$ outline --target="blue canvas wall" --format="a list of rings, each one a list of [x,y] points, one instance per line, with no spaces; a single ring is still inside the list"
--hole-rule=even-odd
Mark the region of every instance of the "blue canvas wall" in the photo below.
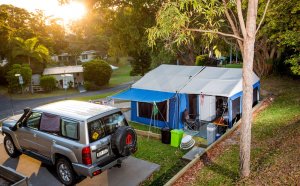
[[[240,92],[234,95],[229,98],[228,97],[228,101],[229,105],[228,103],[229,119],[229,127],[230,129],[233,125],[233,121],[234,123],[233,119],[235,118],[232,118],[232,101],[236,99],[240,98],[240,112],[242,115],[242,104],[243,92]],[[260,91],[260,81],[259,81],[253,85],[253,89],[257,88],[259,93]]]
[[[173,129],[179,129],[183,128],[182,115],[185,109],[188,108],[188,99],[186,94],[177,94],[177,95],[169,100],[169,120],[167,121],[154,120],[154,121],[149,118],[138,117],[137,102],[135,101],[131,101],[131,119],[132,121],[145,124],[158,127],[169,127]]]
[[[169,99],[169,120],[167,121],[162,121],[156,120],[154,121],[149,118],[138,117],[137,114],[138,113],[137,108],[137,102],[135,101],[131,101],[131,120],[135,122],[141,123],[149,125],[158,127],[162,128],[163,127],[169,127],[173,129],[180,129],[184,128],[184,123],[183,125],[182,119],[183,113],[186,108],[189,108],[188,95],[186,94],[176,94],[173,98]],[[242,98],[243,94],[244,93],[240,92],[228,98],[228,102],[229,128],[231,128],[233,124],[232,111],[232,101],[238,98],[240,98],[240,113],[242,113]],[[258,92],[260,88],[260,82],[258,82],[253,85],[253,88],[258,88]]]

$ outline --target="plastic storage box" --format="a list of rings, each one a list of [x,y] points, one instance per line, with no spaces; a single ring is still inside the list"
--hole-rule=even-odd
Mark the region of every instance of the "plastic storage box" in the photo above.
[[[179,130],[175,129],[171,131],[171,146],[175,147],[179,147],[179,145],[180,145],[183,134],[184,133],[183,130]]]

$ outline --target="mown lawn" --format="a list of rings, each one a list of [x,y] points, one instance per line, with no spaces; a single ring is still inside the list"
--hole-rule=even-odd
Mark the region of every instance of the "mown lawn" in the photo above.
[[[10,96],[14,99],[34,99],[50,97],[61,96],[65,95],[69,95],[73,94],[78,93],[78,90],[76,89],[67,89],[67,91],[66,91],[63,89],[57,89],[51,92],[40,92],[32,94],[31,93],[15,94],[11,94]],[[8,97],[9,96],[7,92],[5,93]]]
[[[117,92],[110,92],[102,94],[97,94],[90,96],[83,96],[72,98],[72,100],[85,101],[95,100],[98,99],[102,99],[112,95],[116,93]]]
[[[242,65],[242,63],[238,64],[226,64],[222,65],[222,67],[229,68],[242,68],[243,63]]]
[[[272,77],[262,81],[262,88],[275,94],[275,100],[269,107],[257,115],[252,128],[251,175],[248,179],[239,179],[239,146],[235,145],[228,149],[213,162],[209,165],[204,167],[199,173],[195,185],[282,185],[294,185],[300,182],[300,96],[300,81],[293,80],[286,78]]]
[[[168,144],[164,144],[159,140],[154,139],[141,136],[138,136],[138,151],[135,155],[135,157],[148,161],[158,164],[161,166],[159,171],[154,173],[152,177],[142,185],[153,185],[153,186],[165,184],[171,178],[187,164],[187,162],[181,159],[182,157],[187,151],[180,150],[179,148],[172,147]],[[149,131],[149,126],[133,122],[130,122],[130,124],[133,128],[145,131]],[[160,134],[160,128],[151,127],[151,132]]]
[[[181,169],[186,165],[185,161],[181,160],[181,157],[186,153],[178,148],[172,147],[169,145],[161,143],[161,141],[149,138],[148,140],[147,137],[138,136],[138,150],[136,154],[134,156],[141,159],[158,164],[161,166],[159,171],[154,173],[153,176],[143,183],[143,185],[151,185],[155,186],[164,184],[170,179]]]
[[[129,65],[123,65],[125,66],[120,66],[118,69],[114,70],[111,78],[109,84],[109,86],[113,86],[132,81],[134,79],[130,76],[131,66]]]
[[[149,125],[142,124],[134,122],[131,121],[130,123],[130,127],[131,126],[135,129],[141,130],[144,131],[149,131],[149,130],[149,128],[152,133],[155,133],[160,134],[161,133],[161,129],[156,127],[151,126],[150,129],[149,126]]]

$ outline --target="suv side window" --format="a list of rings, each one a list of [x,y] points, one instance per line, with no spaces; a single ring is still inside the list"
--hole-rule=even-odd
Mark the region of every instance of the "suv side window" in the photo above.
[[[43,113],[41,118],[40,127],[40,131],[42,131],[54,134],[59,134],[60,130],[60,116],[55,115],[46,113]]]
[[[30,128],[38,130],[40,122],[41,114],[42,113],[34,112],[33,112],[27,120],[26,123],[26,125],[29,129]]]
[[[61,118],[61,135],[65,137],[77,140],[79,139],[78,130],[79,123],[77,121],[73,121],[68,119]]]

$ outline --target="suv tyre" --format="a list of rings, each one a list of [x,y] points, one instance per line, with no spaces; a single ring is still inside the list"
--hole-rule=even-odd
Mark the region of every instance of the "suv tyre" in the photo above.
[[[112,136],[111,140],[112,148],[113,152],[118,155],[123,157],[128,156],[135,152],[136,152],[137,142],[137,137],[136,133],[132,127],[126,126],[122,126],[117,129],[117,130]]]
[[[57,175],[62,183],[67,186],[72,185],[74,185],[76,181],[77,177],[75,172],[74,172],[72,167],[69,161],[65,158],[59,158],[56,164],[56,169]]]
[[[7,134],[6,133],[4,140],[4,146],[7,153],[11,158],[15,158],[21,155],[21,153],[19,152],[15,146],[15,145],[11,137]]]

